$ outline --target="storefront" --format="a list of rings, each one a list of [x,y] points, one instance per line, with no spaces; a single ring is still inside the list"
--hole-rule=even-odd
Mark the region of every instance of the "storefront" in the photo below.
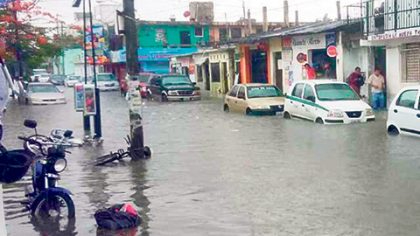
[[[234,71],[235,66],[234,53],[234,49],[217,49],[219,50],[208,51],[209,64],[210,80],[210,90],[211,94],[216,95],[223,95],[227,93],[232,86],[234,82],[235,75]]]
[[[269,52],[269,45],[266,41],[262,41],[254,44],[243,44],[239,45],[240,61],[240,73],[241,83],[272,83],[271,70],[271,58]]]
[[[287,51],[291,50],[292,54],[291,56],[283,59],[285,63],[290,65],[288,72],[288,81],[289,85],[295,81],[304,80],[308,77],[304,67],[307,63],[316,70],[316,78],[326,78],[335,79],[337,76],[337,62],[336,58],[337,54],[336,43],[336,37],[335,33],[321,33],[319,34],[303,35],[283,38],[283,48]]]
[[[138,53],[139,61],[142,72],[150,72],[154,73],[165,74],[170,72],[170,58],[176,55],[182,55],[196,52],[198,50],[195,48],[139,48]]]
[[[170,63],[170,72],[173,73],[185,75],[189,77],[192,82],[197,82],[196,79],[195,65],[193,59],[192,54],[187,54],[189,55],[182,55],[171,58]]]
[[[206,91],[210,91],[210,79],[209,60],[208,53],[204,52],[199,52],[195,54],[193,54],[193,60],[195,65],[196,79],[197,84],[201,89]]]

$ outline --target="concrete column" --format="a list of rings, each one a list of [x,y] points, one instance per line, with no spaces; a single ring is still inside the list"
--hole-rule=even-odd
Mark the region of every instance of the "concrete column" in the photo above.
[[[4,213],[3,196],[3,191],[1,183],[0,185],[0,235],[3,236],[3,235],[5,236],[7,235],[6,228],[5,217]]]

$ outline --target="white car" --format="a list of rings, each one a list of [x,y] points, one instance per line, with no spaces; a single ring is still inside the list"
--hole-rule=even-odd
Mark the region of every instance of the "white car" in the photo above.
[[[66,87],[74,87],[74,85],[81,82],[82,80],[81,76],[68,76],[65,80],[64,84],[65,84]]]
[[[113,74],[109,73],[99,73],[97,76],[97,86],[100,91],[115,91],[120,89],[119,83],[118,81]]]
[[[60,104],[64,104],[66,103],[66,99],[62,91],[61,91],[54,85],[50,83],[29,83],[27,87],[26,98],[26,103],[28,104],[39,105]]]
[[[387,130],[390,135],[406,134],[420,136],[420,106],[419,102],[420,96],[420,86],[410,86],[412,87],[407,87],[401,90],[397,96],[394,99],[389,108],[387,124]]]
[[[284,117],[289,118],[294,117],[311,121],[322,124],[343,124],[367,122],[375,120],[375,116],[371,107],[363,101],[360,98],[346,83],[333,81],[334,80],[309,80],[307,81],[300,81],[291,86],[286,99]]]

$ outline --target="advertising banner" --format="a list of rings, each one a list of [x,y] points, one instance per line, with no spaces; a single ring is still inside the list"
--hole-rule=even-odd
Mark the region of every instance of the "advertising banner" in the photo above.
[[[85,102],[84,93],[84,84],[80,83],[76,84],[75,83],[74,90],[74,102],[75,110],[78,112],[83,112],[85,107],[84,102]]]
[[[93,85],[85,85],[84,88],[84,112],[85,116],[96,115],[96,102],[95,89]]]

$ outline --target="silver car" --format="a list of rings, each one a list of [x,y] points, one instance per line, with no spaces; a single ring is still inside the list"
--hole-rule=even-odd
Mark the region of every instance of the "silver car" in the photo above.
[[[119,81],[117,79],[113,74],[109,73],[99,73],[97,76],[97,86],[99,90],[104,91],[115,91],[120,89],[119,85]]]
[[[26,103],[28,104],[39,105],[60,104],[64,104],[66,103],[66,99],[62,91],[60,90],[54,85],[50,83],[29,83],[27,87],[26,98]]]

